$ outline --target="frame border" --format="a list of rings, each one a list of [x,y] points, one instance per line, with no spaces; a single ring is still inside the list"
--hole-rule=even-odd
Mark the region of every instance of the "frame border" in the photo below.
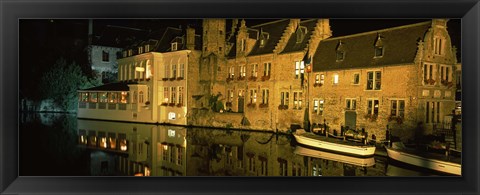
[[[0,193],[9,194],[41,193],[50,194],[132,193],[154,193],[177,194],[205,193],[212,194],[265,194],[270,193],[289,194],[296,193],[318,194],[383,194],[387,193],[404,194],[479,194],[479,142],[479,103],[479,38],[480,5],[477,0],[361,0],[357,1],[349,0],[330,1],[310,0],[295,1],[267,0],[253,1],[249,0],[237,1],[204,0],[200,1],[185,0],[173,1],[166,0],[162,1],[145,0],[139,1],[103,0],[99,1],[85,0],[42,0],[38,1],[20,0],[0,0],[0,52],[0,84],[1,88],[0,99]],[[322,17],[335,18],[462,18],[462,69],[463,85],[463,114],[462,118],[464,131],[469,136],[463,136],[463,177],[330,177],[324,178],[302,177],[183,177],[179,178],[173,177],[137,178],[129,177],[18,177],[18,112],[18,19],[25,18],[212,18],[210,17],[233,18],[318,18]]]

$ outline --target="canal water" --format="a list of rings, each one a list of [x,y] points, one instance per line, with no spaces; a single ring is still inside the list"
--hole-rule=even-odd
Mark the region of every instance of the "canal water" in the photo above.
[[[21,176],[426,176],[439,175],[429,171],[406,166],[395,162],[390,162],[386,157],[381,155],[368,158],[359,158],[316,150],[301,146],[295,143],[292,136],[266,132],[205,128],[187,128],[179,126],[169,126],[77,119],[75,115],[44,113],[24,114],[20,115],[19,136],[19,172]]]

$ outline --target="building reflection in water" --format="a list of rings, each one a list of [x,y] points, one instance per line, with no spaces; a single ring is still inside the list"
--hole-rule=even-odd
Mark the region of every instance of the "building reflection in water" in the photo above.
[[[376,164],[374,158],[357,158],[295,146],[289,136],[277,135],[272,133],[198,128],[187,128],[179,126],[168,126],[78,119],[78,144],[91,150],[90,157],[90,165],[91,175],[161,176],[368,176],[383,176],[385,169],[383,163]]]

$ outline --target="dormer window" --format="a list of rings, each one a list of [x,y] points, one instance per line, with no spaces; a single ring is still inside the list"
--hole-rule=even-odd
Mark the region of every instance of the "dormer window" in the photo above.
[[[307,34],[307,28],[303,26],[299,26],[296,33],[296,43],[300,43],[303,42],[304,39],[306,34]]]
[[[241,47],[240,47],[242,52],[244,52],[246,49],[246,41],[247,40],[243,39],[241,41]]]
[[[128,52],[128,56],[132,56],[133,52],[132,49],[129,49]]]
[[[123,51],[122,55],[124,56],[122,57],[127,57],[127,51]]]
[[[375,45],[374,52],[374,57],[377,58],[382,57],[384,53],[383,38],[379,33],[377,36],[377,37],[376,41],[374,47]]]
[[[269,33],[265,32],[263,32],[263,29],[261,29],[260,34],[259,41],[260,39],[260,47],[264,47],[266,43],[269,38]]]
[[[344,44],[342,41],[339,41],[339,42],[336,49],[336,61],[343,61],[345,57]]]
[[[345,52],[343,51],[337,51],[336,56],[336,61],[343,61],[345,56]]]
[[[139,54],[143,53],[143,47],[139,46],[141,47],[138,47],[138,52]]]
[[[149,46],[148,44],[144,46],[145,48],[145,52],[149,52],[150,50],[150,46],[149,48],[150,44]]]
[[[171,51],[177,51],[178,42],[177,44],[177,42],[173,42],[171,45]]]
[[[383,55],[383,47],[375,47],[375,57],[382,57]]]

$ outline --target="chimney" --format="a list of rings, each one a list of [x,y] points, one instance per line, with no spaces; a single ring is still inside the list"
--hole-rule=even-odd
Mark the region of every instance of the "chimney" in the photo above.
[[[186,32],[186,46],[188,50],[194,50],[195,48],[195,29],[190,27],[187,27]]]

